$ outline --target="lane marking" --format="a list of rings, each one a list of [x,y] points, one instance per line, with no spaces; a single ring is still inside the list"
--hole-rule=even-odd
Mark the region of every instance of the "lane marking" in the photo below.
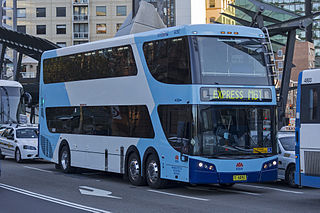
[[[188,196],[176,194],[166,192],[154,190],[148,190],[146,191],[153,192],[161,194],[165,194],[166,195],[179,197],[184,198],[197,200],[204,201],[209,201],[209,199],[200,198],[196,197]]]
[[[243,194],[256,196],[260,196],[261,194],[250,192],[243,191],[239,191],[231,189],[215,188],[210,188],[210,189],[195,187],[197,188],[189,187],[185,187],[188,189],[193,190],[204,191],[208,192],[219,191],[231,192]]]
[[[112,192],[108,191],[95,188],[86,186],[79,186],[79,190],[81,194],[95,196],[111,198],[118,199],[122,199],[121,197],[111,196]]]
[[[26,190],[8,185],[0,183],[0,188],[6,189],[10,191],[16,192],[22,194],[32,197],[47,201],[58,204],[82,210],[93,213],[112,213],[109,211],[103,210],[75,203],[67,201],[52,197],[41,194],[36,193]]]
[[[34,167],[24,166],[26,168],[39,171],[50,173],[53,173],[53,171],[45,170],[38,168]]]
[[[255,188],[263,189],[267,189],[283,192],[297,194],[304,194],[304,192],[293,191],[291,190],[287,190],[276,188],[262,186],[258,186],[252,185],[241,184],[241,186],[245,186]]]
[[[244,191],[240,191],[229,189],[217,189],[219,190],[229,192],[231,192],[243,194],[256,196],[260,196],[261,194],[249,192]]]

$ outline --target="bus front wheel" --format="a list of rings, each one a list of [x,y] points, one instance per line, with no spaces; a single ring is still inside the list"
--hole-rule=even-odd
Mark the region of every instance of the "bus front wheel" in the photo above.
[[[139,156],[138,158],[138,154],[134,152],[135,153],[130,154],[127,165],[128,165],[127,169],[129,181],[134,185],[138,186],[145,185],[145,179],[141,174],[141,162]]]
[[[60,153],[59,159],[59,163],[60,167],[64,173],[70,173],[74,170],[73,169],[71,166],[71,161],[70,152],[68,146],[64,145],[61,150]]]
[[[163,188],[166,186],[167,182],[166,180],[160,178],[160,170],[161,172],[160,164],[159,160],[157,156],[153,154],[152,154],[148,157],[146,165],[146,177],[148,185],[152,188],[159,189],[159,188]]]

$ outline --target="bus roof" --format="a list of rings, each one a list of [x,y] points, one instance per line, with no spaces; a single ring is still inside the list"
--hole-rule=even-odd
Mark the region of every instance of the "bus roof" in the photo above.
[[[320,83],[320,69],[312,69],[308,70],[305,70],[300,73],[299,83],[304,84],[316,84]]]
[[[44,52],[41,58],[48,58],[65,55],[72,54],[100,49],[138,42],[142,42],[162,39],[174,37],[179,37],[189,35],[216,36],[224,36],[243,37],[260,38],[264,38],[264,33],[260,29],[256,28],[235,25],[215,24],[203,24],[199,25],[185,25],[160,29],[133,34],[106,39],[82,44],[78,45],[61,48]]]
[[[22,86],[19,82],[15,81],[7,80],[0,80],[0,87],[18,87],[22,88]]]

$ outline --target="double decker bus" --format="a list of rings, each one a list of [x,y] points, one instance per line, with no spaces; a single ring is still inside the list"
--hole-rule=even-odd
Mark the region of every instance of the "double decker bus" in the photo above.
[[[309,70],[302,71],[299,75],[298,83],[297,100],[296,129],[296,165],[295,182],[297,185],[304,186],[315,187],[320,188],[320,138],[320,132],[319,134],[320,126],[320,69],[315,69]]]
[[[271,72],[267,65],[268,61],[264,34],[260,29],[238,26],[212,25],[189,25],[163,29],[109,39],[45,52],[42,57],[40,88],[40,156],[55,163],[65,172],[71,172],[73,167],[79,167],[125,174],[133,185],[147,184],[154,188],[163,187],[168,180],[172,180],[197,184],[217,183],[225,186],[243,182],[260,182],[277,180],[277,156],[275,119],[276,95]]]

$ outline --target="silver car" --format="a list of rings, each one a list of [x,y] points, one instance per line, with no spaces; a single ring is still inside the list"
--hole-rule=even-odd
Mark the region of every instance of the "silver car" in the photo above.
[[[278,167],[278,179],[284,180],[286,183],[292,187],[295,187],[296,185],[294,181],[295,167],[295,133],[292,131],[280,131],[279,130],[277,139],[278,145],[278,162],[279,160]]]

